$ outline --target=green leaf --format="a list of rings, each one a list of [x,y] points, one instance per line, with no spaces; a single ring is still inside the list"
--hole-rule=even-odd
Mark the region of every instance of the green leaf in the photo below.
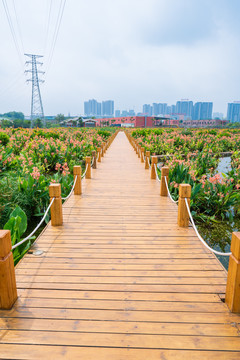
[[[27,217],[24,211],[18,206],[16,206],[16,207],[10,215],[10,219],[13,218],[20,217],[19,230],[19,232],[20,238],[26,230],[27,228]]]

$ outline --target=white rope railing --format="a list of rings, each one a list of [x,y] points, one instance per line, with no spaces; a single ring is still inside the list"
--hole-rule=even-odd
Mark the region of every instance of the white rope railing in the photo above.
[[[170,198],[173,203],[177,204],[178,202],[178,200],[176,201],[173,199],[169,190],[167,179],[167,178],[168,177],[164,176],[166,186],[169,198]]]
[[[81,178],[83,179],[85,177],[88,167],[88,163],[85,170],[86,171],[82,174]]]
[[[191,214],[187,198],[185,198],[185,202],[190,220],[195,231],[199,239],[207,249],[208,249],[212,252],[218,255],[225,256],[230,256],[231,254],[231,252],[225,253],[217,251],[211,248],[204,240],[199,233],[197,229]]]
[[[157,179],[160,183],[161,181],[158,175],[157,168],[156,164],[154,164],[156,175],[156,176]]]
[[[77,178],[79,176],[76,175],[72,188],[68,196],[64,198],[61,199],[64,200],[68,200],[72,194],[74,190],[76,184]]]
[[[12,245],[12,250],[13,250],[25,242],[30,238],[31,238],[41,225],[45,219],[47,215],[47,214],[51,207],[55,199],[55,196],[51,201],[43,217],[40,222],[32,232],[24,239],[19,242],[13,246]]]

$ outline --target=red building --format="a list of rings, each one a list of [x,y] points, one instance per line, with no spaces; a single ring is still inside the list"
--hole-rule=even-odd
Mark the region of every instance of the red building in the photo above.
[[[120,117],[108,118],[96,119],[97,121],[97,126],[103,126],[120,125],[123,127],[154,127],[160,123],[161,121],[161,125],[165,125],[163,121],[170,121],[165,118],[162,119],[149,116],[128,116],[126,117]],[[172,121],[176,121],[180,122],[177,120],[169,120]]]

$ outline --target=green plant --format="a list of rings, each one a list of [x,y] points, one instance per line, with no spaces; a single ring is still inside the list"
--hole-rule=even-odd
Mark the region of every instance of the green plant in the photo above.
[[[6,133],[0,132],[0,144],[3,144],[1,145],[6,146],[8,143],[10,139],[8,135]]]
[[[21,241],[21,239],[22,235],[26,232],[27,228],[27,217],[24,211],[18,206],[16,206],[16,207],[12,212],[10,215],[8,222],[5,224],[4,229],[6,230],[10,230],[11,234],[11,237],[12,245],[14,245]],[[24,255],[31,245],[31,241],[29,238],[29,240],[22,244],[17,247],[13,252],[14,261],[15,263]]]

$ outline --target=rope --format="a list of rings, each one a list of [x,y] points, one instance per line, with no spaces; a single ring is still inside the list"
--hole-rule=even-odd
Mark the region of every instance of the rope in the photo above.
[[[168,177],[164,176],[166,186],[169,198],[170,198],[173,203],[177,204],[178,202],[178,200],[176,201],[173,199],[169,190],[167,179],[167,178]]]
[[[185,198],[185,202],[190,219],[193,227],[199,239],[207,249],[208,249],[214,253],[218,255],[225,256],[230,256],[231,254],[231,252],[227,253],[220,252],[213,249],[206,243],[199,233],[197,229],[191,214],[189,206],[187,199],[188,198]]]
[[[154,164],[156,175],[158,181],[161,182],[161,180],[159,178],[157,170],[156,164]]]
[[[25,242],[30,238],[31,238],[41,225],[45,219],[49,210],[51,207],[55,199],[55,196],[51,201],[43,217],[40,222],[32,232],[24,239],[19,242],[13,246],[12,245],[12,250],[13,250]]]
[[[88,163],[85,170],[86,171],[82,174],[81,178],[83,179],[85,177],[88,167]]]
[[[77,179],[77,175],[76,175],[73,185],[73,186],[68,196],[64,198],[62,198],[62,200],[66,200],[69,199],[73,192],[76,184]]]

